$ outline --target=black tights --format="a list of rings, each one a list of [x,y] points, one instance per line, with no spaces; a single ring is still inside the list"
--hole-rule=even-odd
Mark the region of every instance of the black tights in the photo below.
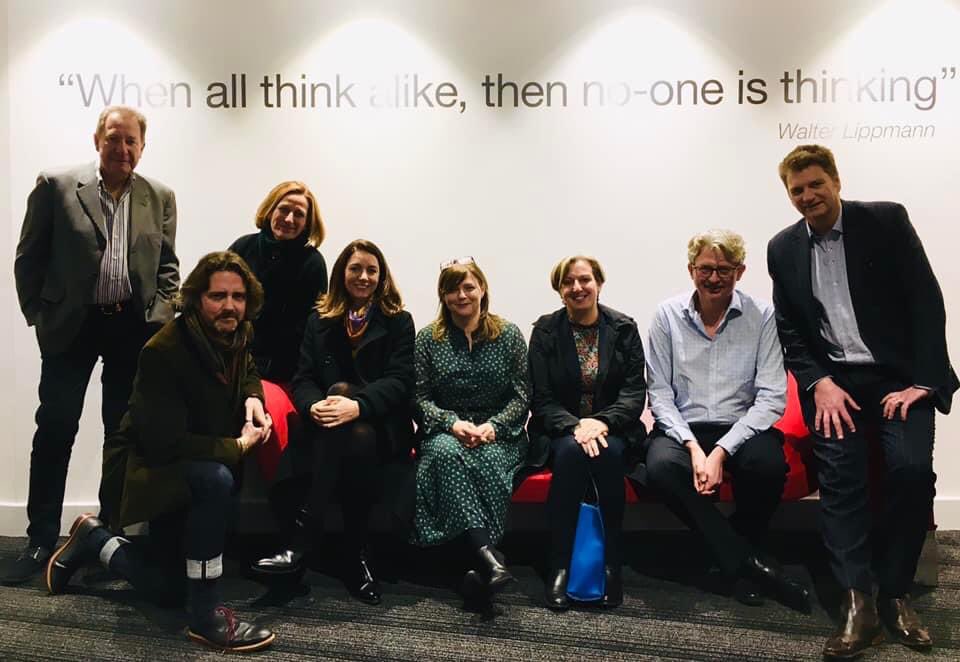
[[[312,482],[307,502],[308,512],[317,532],[333,492],[337,490],[342,507],[345,533],[348,544],[358,548],[366,544],[371,506],[380,499],[380,491],[382,484],[382,461],[378,452],[378,441],[376,431],[373,426],[365,422],[356,420],[333,429],[314,427]],[[356,391],[356,387],[343,382],[338,382],[329,388],[327,394],[349,397]]]
[[[608,435],[606,446],[597,457],[589,458],[571,434],[551,439],[552,455],[551,463],[553,474],[547,504],[547,513],[551,531],[549,564],[553,570],[569,567],[578,520],[580,504],[586,493],[594,491],[590,487],[591,476],[597,489],[604,527],[605,541],[605,559],[607,564],[618,567],[621,563],[620,541],[624,508],[624,441],[618,436]]]

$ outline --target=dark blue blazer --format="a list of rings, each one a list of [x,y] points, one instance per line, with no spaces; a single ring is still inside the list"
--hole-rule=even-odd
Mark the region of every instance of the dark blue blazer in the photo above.
[[[903,382],[934,388],[934,403],[941,412],[948,413],[958,382],[949,360],[946,343],[944,302],[941,290],[905,208],[900,204],[888,202],[860,202],[843,200],[842,205],[843,241],[850,292],[859,333],[878,363],[892,370]],[[785,365],[796,376],[805,410],[811,406],[810,386],[821,378],[831,374],[827,345],[820,333],[821,306],[813,296],[810,263],[810,237],[802,219],[770,239],[767,253],[768,270],[773,282],[773,296],[779,335],[785,354]]]

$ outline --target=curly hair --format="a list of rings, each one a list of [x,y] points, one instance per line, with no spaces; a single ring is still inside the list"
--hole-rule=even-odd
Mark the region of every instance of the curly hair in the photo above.
[[[174,301],[174,307],[178,312],[198,311],[201,305],[200,298],[209,289],[210,279],[213,274],[224,271],[236,273],[243,281],[246,291],[246,320],[255,319],[262,308],[264,301],[264,292],[261,284],[245,261],[237,254],[231,251],[211,252],[201,258],[196,266],[185,279],[177,296]]]

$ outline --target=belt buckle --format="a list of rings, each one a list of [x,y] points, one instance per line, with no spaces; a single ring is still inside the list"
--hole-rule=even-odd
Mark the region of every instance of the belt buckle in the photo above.
[[[121,312],[123,308],[121,302],[112,304],[100,305],[98,307],[102,315],[107,316],[111,316],[117,314]]]

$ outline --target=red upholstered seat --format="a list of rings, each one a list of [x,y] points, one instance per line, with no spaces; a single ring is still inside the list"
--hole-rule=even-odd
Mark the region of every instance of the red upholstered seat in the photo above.
[[[787,407],[783,416],[775,425],[785,436],[784,453],[789,469],[782,497],[784,501],[797,500],[809,495],[817,490],[816,475],[812,465],[812,445],[807,428],[804,424],[797,393],[797,385],[792,375],[788,373]],[[516,503],[542,503],[546,501],[552,474],[548,468],[527,477],[513,494],[512,501]],[[631,482],[626,480],[626,504],[652,500],[646,493],[638,495]],[[731,481],[725,478],[721,486],[719,497],[721,501],[733,501]]]
[[[549,469],[544,469],[526,478],[520,486],[513,492],[512,503],[544,503],[547,499],[552,473]],[[625,480],[625,500],[627,504],[639,502],[637,494],[630,482]]]
[[[270,414],[273,422],[271,436],[255,450],[257,460],[264,478],[269,482],[274,479],[281,457],[289,442],[289,429],[291,419],[296,419],[298,414],[289,394],[282,386],[266,380],[261,380],[264,394],[266,412]]]

